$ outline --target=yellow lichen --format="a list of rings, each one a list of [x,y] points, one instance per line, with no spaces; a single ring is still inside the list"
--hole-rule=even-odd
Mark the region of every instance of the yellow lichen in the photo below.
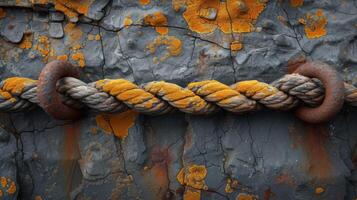
[[[315,187],[315,194],[319,195],[323,193],[324,193],[325,189],[321,187],[317,187],[316,189]]]
[[[250,97],[252,97],[255,95],[259,96],[259,98],[261,98],[269,96],[278,92],[280,92],[275,88],[273,87],[268,84],[254,80],[251,80],[247,81],[242,81],[232,85],[232,88],[239,92],[240,93],[244,94]]]
[[[250,32],[254,30],[253,23],[258,17],[263,10],[265,9],[266,1],[250,0],[252,1],[232,0],[225,1],[215,0],[187,0],[186,3],[187,7],[185,13],[184,11],[183,16],[191,30],[200,33],[210,33],[218,28],[225,33],[237,33]],[[210,10],[215,12],[211,13],[209,18],[208,18],[199,14],[201,13],[205,13],[200,10]]]
[[[82,48],[83,47],[79,44],[76,44],[72,46],[71,49],[72,50],[78,50]]]
[[[83,53],[79,52],[76,52],[78,53],[74,53],[72,56],[72,59],[77,62],[78,66],[83,67],[85,67],[85,57]]]
[[[150,4],[151,0],[139,0],[139,3],[144,6],[145,5],[146,5]]]
[[[230,47],[232,51],[238,51],[242,49],[243,48],[243,44],[242,43],[238,41],[235,41],[231,43]]]
[[[305,0],[290,0],[290,3],[292,7],[299,7],[303,5],[304,1]]]
[[[98,34],[96,34],[94,39],[97,41],[99,41],[101,38],[102,37]]]
[[[306,20],[301,20],[302,23],[303,21],[305,33],[307,37],[308,38],[313,39],[321,37],[327,34],[327,32],[325,28],[328,22],[326,17],[321,9],[318,9],[315,14],[311,13],[307,13],[306,16]]]
[[[178,56],[181,54],[182,50],[182,44],[181,40],[173,36],[165,36],[159,35],[154,41],[150,43],[149,44],[147,47],[150,52],[151,53],[155,53],[155,52],[157,48],[158,47],[162,45],[166,46],[167,52],[160,60],[163,61],[172,56]]]
[[[2,91],[0,88],[0,96],[6,100],[8,100],[14,97],[8,92]]]
[[[19,45],[20,48],[24,49],[28,49],[32,48],[32,44],[33,36],[31,33],[27,33],[29,34],[24,34],[24,36],[20,44]]]
[[[12,94],[20,94],[26,86],[34,84],[36,84],[36,81],[28,78],[18,77],[12,77],[4,80],[4,84],[2,88],[2,90],[3,90]]]
[[[58,60],[67,61],[68,60],[68,56],[66,55],[59,55],[59,57],[58,55],[56,59]]]
[[[97,115],[96,118],[97,125],[105,131],[109,133],[112,133],[119,138],[122,139],[126,137],[128,133],[129,128],[133,126],[135,122],[136,117],[139,114],[131,110],[122,113],[114,114],[105,114]]]
[[[152,14],[150,14],[144,17],[144,24],[149,25],[155,27],[155,29],[159,34],[163,35],[168,34],[168,26],[167,28],[168,22],[166,16],[161,12],[156,12]]]
[[[0,6],[0,19],[4,18],[5,16],[6,18],[6,11],[2,8]]]
[[[131,15],[129,15],[125,17],[123,21],[124,28],[125,27],[127,27],[131,25],[132,23],[133,25],[133,20],[131,19]]]

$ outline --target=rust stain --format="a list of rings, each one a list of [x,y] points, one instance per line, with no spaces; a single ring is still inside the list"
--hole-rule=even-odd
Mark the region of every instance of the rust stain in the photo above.
[[[65,126],[65,132],[63,150],[63,167],[64,175],[66,186],[65,192],[68,199],[73,188],[72,178],[74,174],[75,168],[77,164],[77,162],[80,156],[78,144],[78,142],[80,135],[80,126],[79,122],[76,122]]]
[[[271,188],[269,188],[265,190],[263,199],[266,200],[270,200],[270,198],[275,196],[276,195],[272,192]]]
[[[5,16],[6,18],[6,13],[5,9],[4,9],[0,7],[0,19],[4,18]]]
[[[277,184],[286,184],[290,186],[294,186],[295,184],[295,179],[287,173],[284,172],[277,176],[276,181]]]
[[[122,113],[108,114],[101,114],[96,116],[97,127],[98,126],[108,133],[114,133],[115,136],[121,139],[123,139],[127,136],[129,128],[133,126],[135,123],[136,118],[138,115],[138,113],[134,111],[130,110]]]
[[[302,125],[303,127],[296,126],[290,130],[291,137],[294,141],[293,148],[301,148],[305,154],[306,158],[306,162],[304,167],[307,173],[312,177],[318,179],[325,179],[330,177],[332,172],[333,168],[328,152],[325,145],[328,140],[328,130],[325,124],[311,124],[303,123]]]
[[[168,166],[170,165],[171,161],[170,153],[168,148],[164,147],[154,146],[151,151],[148,166],[145,166],[142,172],[145,185],[147,185],[153,193],[155,193],[157,197],[157,199],[167,199],[165,198],[168,193],[169,189],[168,187],[169,183],[168,174]]]
[[[290,0],[290,5],[293,7],[299,7],[303,5],[304,1],[305,0]]]
[[[139,0],[139,3],[143,6],[150,4],[151,0]]]

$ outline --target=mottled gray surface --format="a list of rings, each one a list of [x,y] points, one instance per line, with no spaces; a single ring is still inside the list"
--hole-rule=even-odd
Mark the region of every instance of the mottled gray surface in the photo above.
[[[204,165],[208,173],[204,180],[209,190],[201,190],[201,199],[236,199],[243,194],[249,194],[258,199],[270,200],[277,199],[339,199],[354,200],[357,194],[357,177],[355,153],[357,121],[357,110],[346,106],[337,118],[325,126],[325,131],[318,127],[311,127],[297,120],[292,113],[282,113],[267,111],[242,115],[222,113],[212,116],[191,116],[180,113],[156,117],[138,116],[125,139],[121,140],[97,126],[94,114],[89,114],[78,122],[55,121],[39,108],[28,113],[0,114],[0,176],[16,182],[16,193],[10,194],[0,183],[1,199],[182,199],[185,188],[176,178],[179,171],[194,165]],[[191,81],[215,79],[229,84],[241,80],[255,79],[270,82],[286,73],[289,61],[302,57],[308,60],[317,60],[329,63],[341,73],[346,81],[356,84],[357,71],[356,36],[357,7],[355,1],[313,1],[305,0],[303,6],[295,8],[287,1],[270,1],[255,23],[256,32],[240,34],[224,34],[219,29],[209,34],[200,34],[190,30],[182,15],[184,8],[177,12],[172,9],[171,1],[154,1],[144,6],[133,0],[95,0],[86,15],[75,19],[54,11],[53,4],[32,6],[28,1],[6,0],[0,3],[6,14],[0,21],[0,75],[2,79],[13,76],[23,76],[35,79],[47,62],[65,54],[69,61],[76,65],[81,63],[72,55],[83,54],[86,62],[81,74],[81,80],[90,81],[105,78],[125,78],[139,84],[154,80],[164,80],[184,85]],[[182,52],[177,56],[172,56],[162,61],[155,62],[154,57],[162,58],[167,52],[166,46],[159,46],[153,54],[148,49],[148,44],[159,36],[154,27],[141,25],[145,16],[160,11],[168,18],[169,36],[174,36],[182,41]],[[309,12],[315,13],[317,9],[322,9],[328,20],[326,35],[315,39],[306,38],[303,25],[297,21]],[[230,43],[240,38],[245,47],[236,53],[230,50]],[[230,194],[225,191],[228,179],[239,181]],[[124,28],[124,20],[130,14],[133,25]],[[27,35],[32,47],[20,48]],[[74,31],[68,31],[68,23],[77,21]],[[40,36],[46,36],[48,41],[45,45],[39,41]],[[315,189],[320,187],[324,189],[324,193],[316,194]]]

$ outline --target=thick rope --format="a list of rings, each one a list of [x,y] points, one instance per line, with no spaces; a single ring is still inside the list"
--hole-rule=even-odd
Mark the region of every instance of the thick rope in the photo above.
[[[106,79],[87,84],[77,79],[69,77],[61,79],[58,83],[57,89],[63,96],[63,102],[69,106],[79,109],[85,107],[90,108],[98,112],[120,112],[128,109],[132,109],[141,113],[158,115],[177,110],[187,113],[196,114],[207,114],[216,112],[222,109],[236,113],[240,113],[257,110],[263,107],[276,110],[289,110],[296,107],[301,103],[306,104],[312,107],[319,105],[324,98],[324,89],[322,84],[318,79],[310,78],[297,74],[288,74],[270,84],[265,83],[254,80],[238,82],[230,86],[226,85],[215,80],[209,80],[190,83],[185,89],[175,84],[162,81],[154,81],[139,86],[129,81],[121,79],[112,80]],[[31,79],[19,77],[13,77],[5,80],[0,83],[0,112],[12,112],[28,110],[34,107],[38,103],[37,94],[37,81]],[[353,106],[357,106],[357,88],[350,84],[345,83],[345,102]]]

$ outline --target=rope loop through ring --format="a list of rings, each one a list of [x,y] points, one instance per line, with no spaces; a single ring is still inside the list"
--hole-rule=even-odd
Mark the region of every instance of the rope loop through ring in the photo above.
[[[66,105],[62,103],[61,97],[56,88],[57,81],[64,77],[72,77],[79,78],[79,72],[78,68],[73,66],[68,62],[57,60],[50,62],[42,69],[38,81],[37,97],[38,95],[39,104],[46,112],[52,116],[57,119],[64,120],[74,120],[80,118],[81,112]]]
[[[299,118],[306,122],[311,123],[323,123],[328,121],[334,117],[342,108],[344,103],[344,82],[342,78],[336,70],[330,66],[324,63],[320,62],[308,62],[298,67],[294,72],[295,73],[312,78],[316,78],[320,80],[323,84],[325,89],[325,96],[322,104],[314,108],[302,106],[297,108],[295,115]]]

